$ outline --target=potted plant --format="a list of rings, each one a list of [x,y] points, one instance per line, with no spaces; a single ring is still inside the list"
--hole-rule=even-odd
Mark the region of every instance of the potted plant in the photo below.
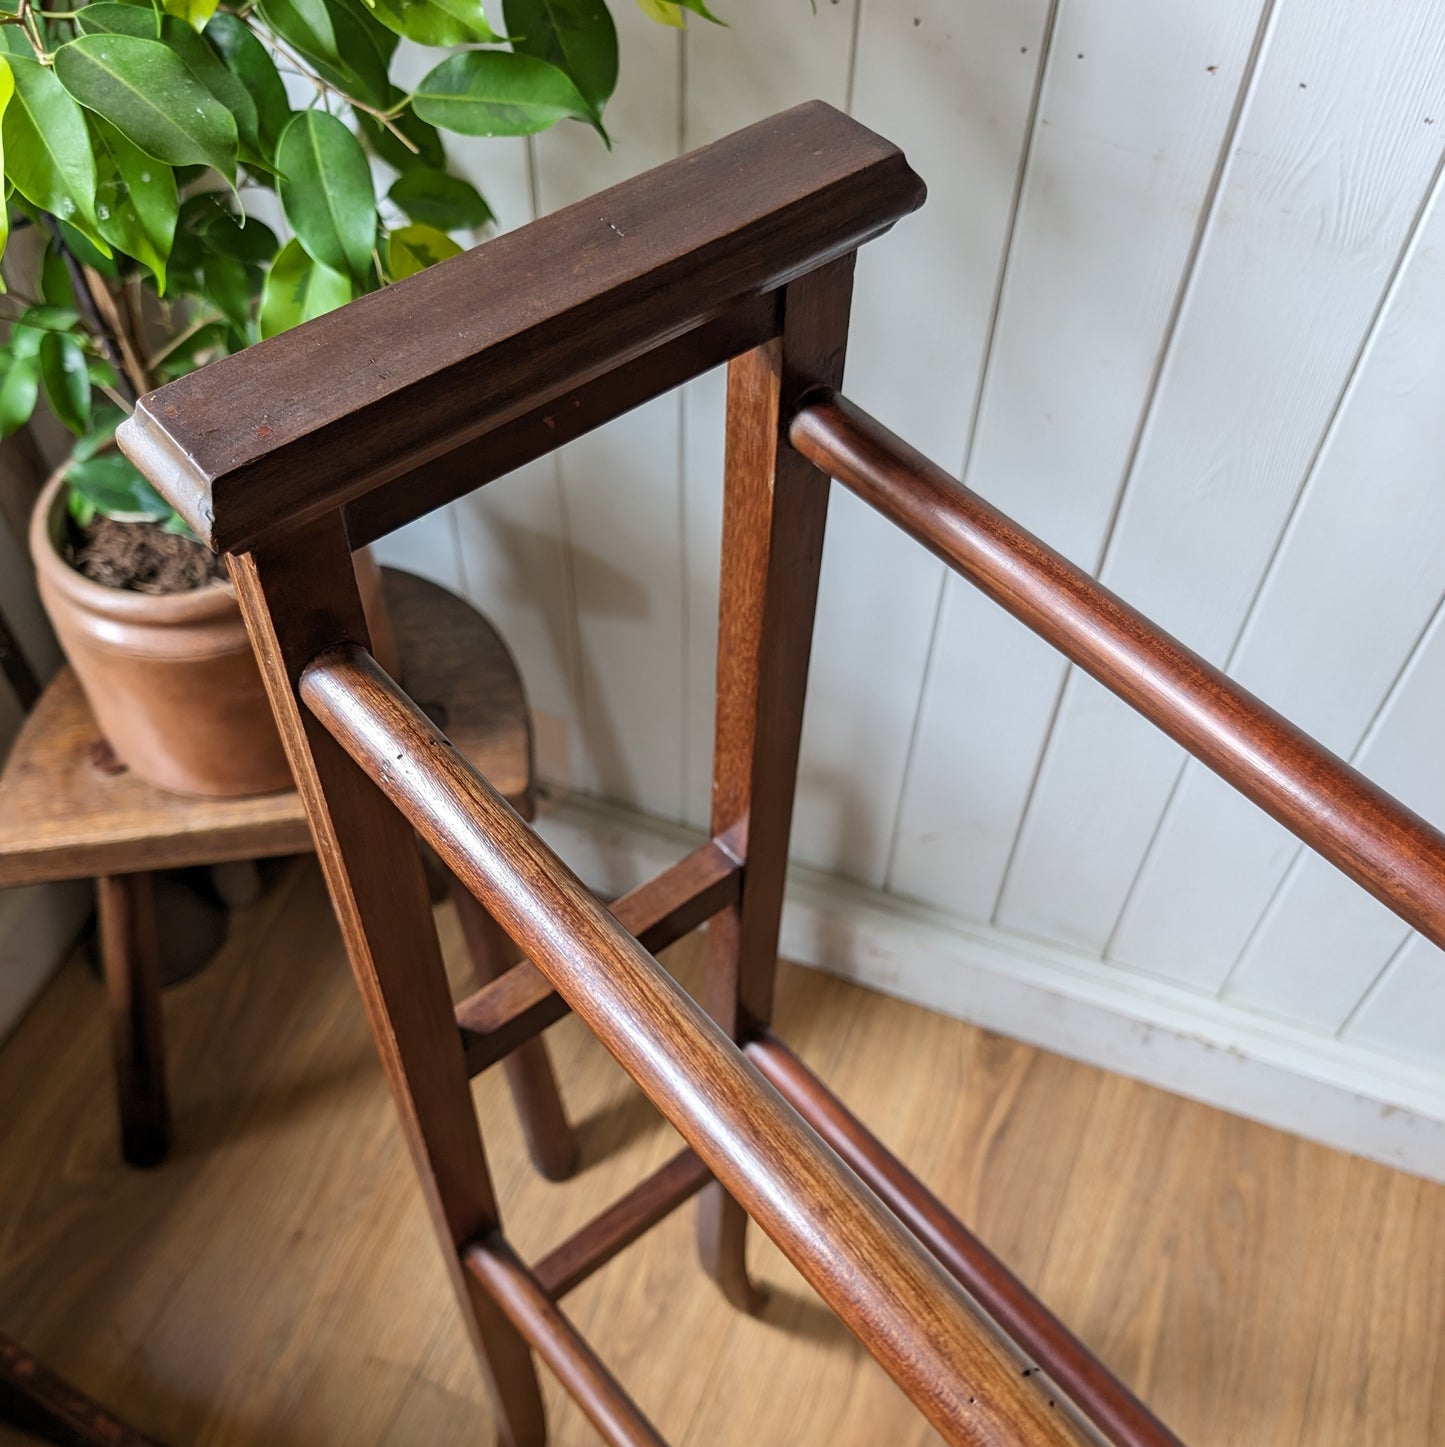
[[[530,135],[568,118],[594,127],[605,142],[602,114],[618,77],[617,36],[604,0],[502,0],[502,37],[475,0],[93,0],[0,0],[0,132],[7,214],[0,216],[0,252],[13,226],[35,228],[26,276],[7,267],[9,339],[0,350],[0,436],[24,426],[42,394],[76,441],[38,504],[30,536],[43,598],[107,737],[123,761],[152,782],[184,792],[239,794],[283,787],[290,782],[232,594],[216,561],[111,443],[115,427],[143,393],[200,365],[287,329],[459,252],[455,233],[476,233],[492,220],[483,195],[449,169],[441,131],[477,136]],[[392,79],[400,41],[448,51],[409,92]],[[688,11],[710,17],[702,0],[637,0],[653,20],[681,27]],[[252,211],[269,208],[292,234],[284,241]],[[374,571],[363,574],[363,590],[377,600]]]

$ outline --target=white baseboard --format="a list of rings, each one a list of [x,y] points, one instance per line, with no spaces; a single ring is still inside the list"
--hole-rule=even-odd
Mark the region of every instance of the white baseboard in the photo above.
[[[92,892],[88,881],[75,881],[63,884],[26,886],[0,891],[0,1042],[6,1037],[70,950],[92,906]]]
[[[1001,1033],[1431,1179],[1445,1181],[1445,1074],[1299,1028],[1180,987],[796,866],[790,874],[781,950],[786,957]],[[543,802],[539,831],[592,887],[610,896],[631,888],[701,842],[701,835],[556,789]]]

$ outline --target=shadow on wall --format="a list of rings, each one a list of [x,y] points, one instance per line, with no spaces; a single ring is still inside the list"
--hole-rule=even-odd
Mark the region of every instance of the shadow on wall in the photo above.
[[[556,535],[491,511],[483,516],[494,545],[487,580],[487,592],[507,609],[525,610],[540,626],[529,631],[533,650],[543,638],[549,655],[546,661],[529,657],[520,637],[507,639],[518,655],[524,679],[543,668],[563,681],[575,734],[571,750],[572,779],[564,781],[591,790],[601,781],[608,792],[628,802],[636,790],[617,724],[605,707],[599,676],[607,664],[575,644],[575,622],[544,590],[562,586],[555,563],[562,546]],[[572,594],[587,596],[589,615],[614,620],[645,620],[649,613],[648,593],[638,579],[585,548],[574,537],[568,555]],[[652,559],[638,558],[638,572],[651,565]]]

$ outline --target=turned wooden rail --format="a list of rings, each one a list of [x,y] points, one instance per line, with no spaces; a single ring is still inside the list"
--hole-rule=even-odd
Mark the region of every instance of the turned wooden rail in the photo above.
[[[817,102],[774,118],[143,397],[120,445],[228,562],[306,807],[355,973],[505,1444],[540,1447],[546,1434],[532,1353],[549,1365],[609,1442],[656,1445],[658,1433],[561,1310],[559,1299],[683,1202],[700,1195],[698,1244],[705,1268],[734,1305],[757,1308],[743,1253],[747,1219],[760,1223],[950,1442],[1002,1447],[1108,1440],[1126,1447],[1180,1447],[1178,1440],[771,1032],[772,1001],[792,805],[830,478],[840,479],[1436,941],[1445,944],[1445,838],[841,397],[855,251],[922,203],[924,188],[895,147]],[[729,370],[713,810],[708,842],[608,908],[593,897],[371,658],[349,551],[724,361]],[[571,1010],[598,1035],[689,1146],[530,1267],[508,1245],[468,1090],[468,1077],[498,1062]],[[454,1007],[449,995],[416,844],[419,834],[529,957]],[[653,954],[703,923],[709,935],[705,1011],[671,981]]]
[[[733,1196],[768,1234],[942,1432],[963,1441],[1066,1443],[1083,1441],[1064,1416],[1021,1382],[1021,1359],[984,1331],[953,1278],[826,1147],[702,1009],[688,996],[359,646],[342,645],[314,659],[301,674],[301,699],[463,883],[481,900]]]
[[[808,399],[791,420],[788,437],[797,449],[903,529],[1148,719],[1436,944],[1445,948],[1445,835],[971,491],[844,397],[822,392]]]

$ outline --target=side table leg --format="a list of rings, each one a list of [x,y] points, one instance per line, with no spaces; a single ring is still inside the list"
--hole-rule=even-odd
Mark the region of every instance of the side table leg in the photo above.
[[[524,1042],[504,1058],[503,1065],[533,1164],[547,1180],[560,1181],[569,1178],[577,1166],[576,1138],[567,1120],[544,1040],[536,1038]],[[464,885],[452,877],[448,888],[464,934],[478,988],[492,981],[518,960],[518,954],[512,941],[483,906]]]
[[[122,1156],[133,1166],[154,1166],[164,1159],[171,1144],[171,1127],[165,1077],[155,905],[151,874],[146,872],[102,877],[96,879],[102,963],[107,988],[120,1119]]]

